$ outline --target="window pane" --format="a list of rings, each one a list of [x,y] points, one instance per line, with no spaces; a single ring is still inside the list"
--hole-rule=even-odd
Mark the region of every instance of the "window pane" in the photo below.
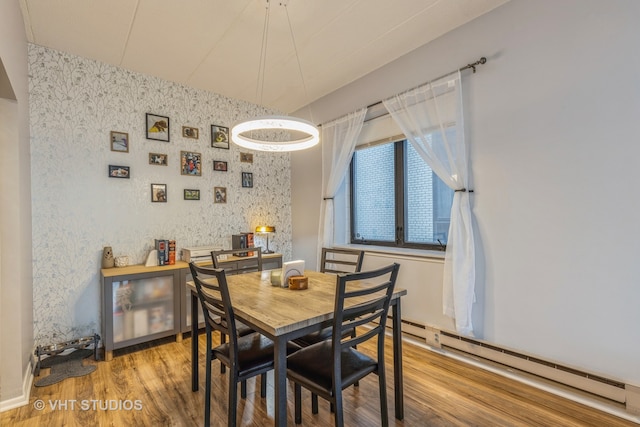
[[[444,184],[424,161],[410,143],[405,142],[405,213],[406,217],[405,232],[405,240],[410,243],[438,243],[438,239],[444,245],[447,241],[451,206],[453,198],[453,191]]]
[[[356,240],[395,242],[395,217],[394,164],[394,144],[390,143],[360,150],[354,152],[354,159],[355,169],[353,186],[354,190],[354,228],[353,232]]]

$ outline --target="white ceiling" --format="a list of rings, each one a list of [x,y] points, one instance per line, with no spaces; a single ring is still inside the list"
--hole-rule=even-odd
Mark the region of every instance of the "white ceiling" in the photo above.
[[[28,40],[33,43],[190,86],[274,108],[285,113],[290,113],[386,64],[424,44],[508,1],[498,0],[270,0],[270,19],[263,89],[259,89],[258,72],[267,0],[20,0]],[[294,38],[300,62],[299,69],[294,48]],[[290,31],[287,12],[291,23]]]

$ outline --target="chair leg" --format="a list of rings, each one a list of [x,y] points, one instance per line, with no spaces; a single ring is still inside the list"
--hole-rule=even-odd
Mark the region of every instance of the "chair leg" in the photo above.
[[[228,427],[236,427],[237,409],[237,377],[233,371],[233,369],[230,369],[229,379],[228,402]]]
[[[247,389],[246,380],[242,380],[244,381],[241,381],[241,397],[242,399],[246,399],[247,395]]]
[[[355,338],[356,336],[356,332],[355,328],[354,328],[351,333],[351,338]],[[359,386],[359,381],[357,381],[353,384],[355,388]],[[353,348],[356,349],[357,349],[357,345],[354,345]]]
[[[343,427],[344,423],[343,418],[343,406],[341,390],[339,388],[338,391],[335,395],[335,410],[334,415],[335,423],[335,427]],[[332,408],[334,405],[332,402]]]
[[[380,396],[380,414],[382,421],[382,427],[388,427],[388,410],[386,388],[386,379],[384,367],[378,371],[379,392]]]
[[[221,343],[222,344],[226,343],[226,334],[221,333],[220,339]],[[226,368],[224,364],[221,364],[220,370],[221,374],[224,374],[226,372]]]
[[[260,375],[261,387],[261,392],[260,394],[262,398],[266,397],[267,385],[267,375],[268,374],[264,373]]]
[[[318,398],[317,394],[313,393],[312,393],[311,397],[312,403],[312,414],[318,414]]]
[[[212,361],[211,340],[211,335],[210,331],[207,335],[206,360],[205,391],[205,402],[204,427],[210,427],[210,417],[211,385],[211,381],[212,369],[211,365]],[[196,337],[191,339],[198,339]]]
[[[301,408],[301,387],[298,383],[294,383],[294,389],[295,411],[295,424],[300,424],[302,423]]]
[[[207,349],[206,366],[206,373],[205,396],[205,402],[204,427],[210,427],[210,416],[211,390],[211,378],[212,372],[211,361],[211,352],[210,348]]]

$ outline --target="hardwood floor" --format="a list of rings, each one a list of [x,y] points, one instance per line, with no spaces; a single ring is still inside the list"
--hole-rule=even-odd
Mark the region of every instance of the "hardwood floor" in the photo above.
[[[85,359],[85,363],[97,364],[97,370],[90,375],[65,380],[52,386],[32,388],[29,405],[0,414],[0,426],[198,426],[203,423],[204,393],[204,335],[200,335],[200,391],[191,392],[190,359],[190,337],[178,343],[173,340],[138,346],[128,351],[115,352],[111,362],[96,362],[91,358]],[[633,423],[568,400],[405,342],[403,356],[405,379],[405,421],[397,421],[394,416],[391,339],[387,339],[387,373],[390,426],[638,426]],[[380,425],[378,405],[377,377],[370,376],[361,381],[358,388],[351,387],[344,391],[345,427],[368,427]],[[273,379],[271,374],[268,380],[268,397],[260,399],[258,379],[249,380],[247,400],[239,399],[238,426],[273,426]],[[212,426],[226,426],[227,402],[227,377],[218,370],[214,361],[212,401]],[[331,426],[333,422],[328,403],[320,399],[319,415],[312,415],[309,392],[303,391],[303,426]],[[289,425],[293,425],[293,390],[290,386],[288,407]],[[373,348],[364,344],[359,349],[365,351]],[[37,408],[42,402],[44,409]]]

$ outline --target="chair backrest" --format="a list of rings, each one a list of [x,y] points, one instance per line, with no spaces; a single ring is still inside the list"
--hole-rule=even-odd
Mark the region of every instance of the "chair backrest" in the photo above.
[[[230,337],[236,337],[236,323],[228,288],[225,271],[221,269],[199,266],[192,262],[189,265],[203,312],[205,320],[205,326],[210,334],[212,329],[220,332]],[[237,342],[231,339],[232,345]]]
[[[214,268],[220,268],[225,270],[227,274],[238,274],[259,271],[263,271],[262,254],[262,247],[251,247],[249,248],[244,248],[241,253],[238,249],[212,251],[211,254]],[[245,252],[249,253],[253,252],[253,256],[242,257],[238,257],[234,254],[243,253]],[[228,258],[232,256],[232,260]]]
[[[335,301],[333,325],[333,334],[334,362],[339,362],[342,349],[355,346],[376,336],[378,337],[378,352],[379,358],[383,353],[386,322],[387,314],[397,277],[400,265],[395,263],[385,267],[370,271],[348,274],[338,274],[337,279],[337,289]],[[372,327],[357,335],[348,333],[351,329],[369,323]],[[355,298],[364,298],[364,301],[354,303]]]
[[[364,251],[351,249],[325,248],[322,248],[322,254],[321,258],[320,271],[324,273],[352,273],[361,271],[364,255]]]

